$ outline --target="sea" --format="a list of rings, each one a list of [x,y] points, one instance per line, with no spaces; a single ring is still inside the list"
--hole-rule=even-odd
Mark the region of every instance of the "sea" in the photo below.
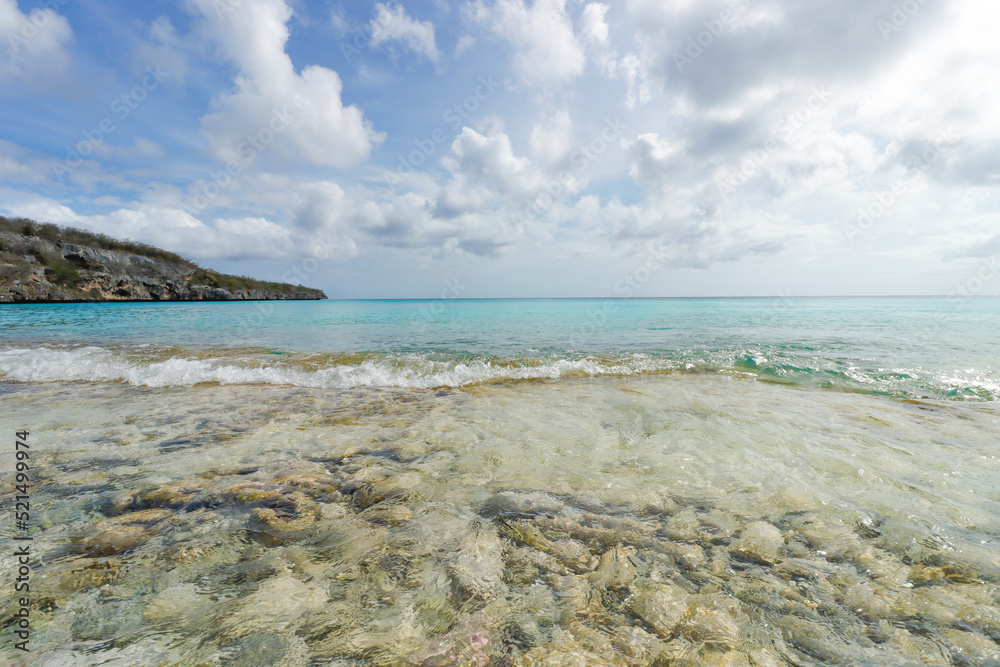
[[[538,665],[726,665],[737,667],[804,665],[999,665],[1000,643],[1000,298],[788,298],[712,299],[493,299],[0,305],[1,501],[10,518],[0,525],[1,663],[30,665],[527,666]],[[19,635],[17,573],[29,577],[29,644]],[[18,432],[26,446],[28,486],[16,487]],[[31,545],[27,576],[14,549]]]

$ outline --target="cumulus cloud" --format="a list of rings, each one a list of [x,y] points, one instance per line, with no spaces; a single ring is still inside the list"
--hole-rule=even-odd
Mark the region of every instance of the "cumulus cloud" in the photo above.
[[[589,3],[584,8],[581,23],[580,33],[583,40],[589,44],[604,45],[608,43],[609,27],[606,21],[605,16],[610,8],[608,5],[597,3]]]
[[[97,231],[119,238],[136,240],[171,250],[196,261],[213,259],[290,261],[312,256],[336,260],[356,255],[356,248],[351,239],[323,231],[308,233],[278,223],[264,216],[215,217],[205,222],[174,206],[137,202],[129,202],[105,214],[93,215],[80,215],[65,205],[46,198],[35,198],[7,207],[11,214]]]
[[[51,155],[0,141],[0,203],[13,212],[136,238],[201,258],[292,258],[324,249],[327,258],[499,257],[506,269],[540,256],[587,258],[587,267],[630,261],[656,247],[668,266],[707,269],[724,263],[739,292],[738,270],[760,263],[758,277],[800,265],[812,284],[862,285],[864,278],[843,279],[843,268],[868,253],[914,267],[894,284],[880,283],[873,292],[936,290],[916,273],[938,276],[996,254],[1000,134],[992,112],[1000,105],[1000,88],[992,85],[1000,46],[993,33],[1000,6],[986,0],[904,3],[899,0],[849,0],[805,6],[792,0],[655,1],[470,0],[455,25],[417,21],[395,0],[380,0],[371,24],[373,45],[441,64],[438,39],[446,27],[462,57],[445,77],[400,86],[383,71],[360,63],[354,75],[384,112],[378,123],[402,133],[372,167],[335,175],[313,166],[358,166],[382,140],[358,108],[344,104],[340,76],[324,66],[295,68],[286,50],[292,25],[297,32],[294,53],[319,47],[308,25],[290,22],[292,0],[243,0],[232,12],[212,0],[185,0],[198,14],[194,30],[179,38],[166,18],[138,28],[142,59],[174,57],[202,82],[237,70],[231,87],[200,100],[202,130],[214,159],[238,161],[243,170],[202,209],[181,206],[210,183],[189,180],[192,173],[208,179],[222,168],[176,148],[196,143],[177,126],[144,138],[139,114],[120,145],[103,144],[63,180],[64,200],[29,200],[24,192],[52,193]],[[503,93],[449,117],[446,102],[467,97],[471,76],[503,81]],[[416,145],[426,156],[406,176],[394,168]],[[616,137],[599,137],[605,120],[621,113],[625,127]],[[225,69],[211,68],[204,44],[217,45]],[[8,52],[0,79],[19,82]],[[346,30],[348,13],[334,9],[334,30]],[[12,0],[0,0],[0,20],[10,24]],[[171,155],[171,176],[157,169],[162,154]],[[509,61],[494,63],[496,45],[509,49]],[[388,186],[369,181],[379,173],[393,173]],[[79,217],[69,206],[110,213]],[[415,98],[414,105],[398,107],[401,93]]]
[[[22,84],[43,85],[50,83],[66,70],[71,62],[69,47],[73,40],[73,33],[67,19],[50,8],[36,8],[27,14],[20,11],[16,0],[0,0],[0,35],[4,35],[0,47],[0,84],[16,81]]]
[[[575,140],[572,121],[568,109],[564,108],[535,122],[532,127],[529,141],[535,161],[550,168],[563,162],[575,146]]]
[[[435,32],[433,24],[428,21],[417,21],[409,17],[401,5],[390,6],[379,2],[376,6],[376,15],[371,21],[371,42],[373,47],[378,47],[391,42],[400,42],[415,53],[423,56],[432,62],[437,63],[440,56],[435,40]]]
[[[751,3],[744,0],[711,0],[695,3],[664,3],[659,0],[630,0],[629,5],[643,46],[642,57],[648,71],[666,91],[688,94],[701,105],[718,105],[766,90],[822,80],[828,81],[869,78],[873,72],[890,66],[940,15],[944,3],[924,3],[899,31],[886,37],[879,25],[892,17],[896,3],[889,0],[846,0],[837,3],[805,4],[791,0],[769,0]]]
[[[544,183],[544,174],[529,159],[515,155],[510,139],[501,126],[494,126],[484,134],[466,126],[453,142],[449,153],[440,163],[451,172],[451,177],[438,196],[437,213],[446,217],[482,210],[486,207],[497,208],[504,204],[513,208],[537,192]]]
[[[629,152],[631,160],[630,174],[635,180],[643,182],[654,182],[665,177],[675,174],[686,166],[684,162],[678,159],[682,154],[678,146],[659,136],[655,133],[645,133],[638,136],[629,146]]]
[[[634,53],[627,53],[618,64],[617,70],[625,81],[627,85],[626,106],[629,110],[633,110],[637,107],[646,104],[650,99],[650,91],[648,86],[646,69],[641,59]]]
[[[572,21],[566,10],[566,0],[536,0],[528,6],[524,0],[497,0],[491,4],[478,0],[470,8],[470,15],[475,22],[488,27],[511,46],[513,66],[522,80],[530,85],[551,85],[569,82],[582,74],[586,62],[584,49],[574,30]]]
[[[306,67],[298,74],[284,48],[289,36],[287,24],[293,12],[285,0],[246,0],[234,11],[219,11],[212,0],[189,0],[203,15],[205,30],[240,71],[233,91],[220,94],[211,103],[212,110],[202,118],[202,129],[213,157],[223,162],[247,162],[264,152],[284,162],[346,167],[366,159],[374,146],[384,140],[384,135],[376,132],[357,106],[344,106],[341,98],[342,81],[335,71],[316,65]]]

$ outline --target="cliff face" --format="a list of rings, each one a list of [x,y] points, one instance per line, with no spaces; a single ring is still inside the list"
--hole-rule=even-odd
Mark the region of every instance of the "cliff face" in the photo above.
[[[0,303],[95,301],[205,301],[295,299],[325,299],[326,295],[320,290],[278,283],[265,282],[206,271],[189,262],[177,262],[0,230]]]

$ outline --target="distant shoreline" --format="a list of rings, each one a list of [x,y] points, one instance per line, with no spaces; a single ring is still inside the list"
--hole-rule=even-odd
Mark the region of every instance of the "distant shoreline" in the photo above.
[[[117,240],[101,234],[18,218],[13,219],[0,216],[0,304],[163,302],[310,300],[326,300],[326,294],[319,289],[225,274],[206,269],[177,254],[141,243]]]

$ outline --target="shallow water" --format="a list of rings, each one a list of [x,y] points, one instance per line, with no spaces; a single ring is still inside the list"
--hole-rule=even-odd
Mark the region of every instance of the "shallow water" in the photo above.
[[[24,664],[47,665],[991,665],[1000,661],[1000,462],[996,446],[1000,409],[995,401],[921,400],[771,383],[722,372],[677,372],[494,382],[435,389],[227,384],[158,387],[116,382],[3,382],[4,423],[29,424],[39,484],[33,491],[38,609],[33,611],[34,650]],[[18,661],[5,634],[1,655]],[[15,564],[5,549],[0,566],[7,573]]]
[[[147,386],[183,386],[206,382],[229,384],[283,384],[325,388],[380,387],[424,388],[466,386],[495,380],[638,374],[680,370],[699,370],[750,375],[768,382],[906,397],[979,401],[1000,399],[1000,346],[995,332],[1000,328],[1000,299],[902,298],[848,298],[840,299],[783,299],[495,300],[56,304],[0,307],[0,381],[45,382],[65,380],[118,381]]]

